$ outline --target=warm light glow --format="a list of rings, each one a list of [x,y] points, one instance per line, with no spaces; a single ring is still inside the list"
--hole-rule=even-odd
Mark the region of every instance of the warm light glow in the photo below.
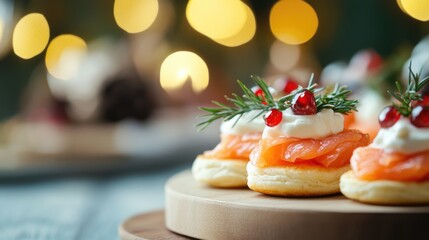
[[[429,19],[429,1],[427,0],[398,0],[398,4],[407,14],[416,19],[422,21],[428,21]]]
[[[49,45],[46,53],[45,62],[48,72],[55,77],[59,79],[71,79],[75,75],[79,68],[79,66],[84,57],[86,53],[87,47],[85,41],[78,37],[74,35],[69,34],[65,34],[57,37],[52,40]]]
[[[164,61],[161,66],[160,75],[160,82],[162,87],[166,90],[172,90],[177,89],[184,85],[188,79],[191,81],[193,90],[196,92],[200,92],[207,88],[209,81],[209,75],[208,68],[206,64],[203,59],[196,54],[192,52],[184,51],[178,51],[168,56]]]
[[[299,61],[301,53],[300,48],[299,46],[295,45],[291,45],[285,44],[279,41],[275,41],[272,45],[270,51],[270,60],[274,67],[281,71],[286,72],[290,70],[294,67],[296,66]]]
[[[226,39],[234,36],[242,30],[246,22],[247,15],[246,13],[245,4],[238,0],[189,0],[186,10],[186,16],[189,23],[195,30],[213,39]]]
[[[130,33],[136,33],[141,32],[147,29],[152,25],[155,20],[158,13],[159,6],[157,0],[115,0],[114,5],[114,17],[118,25],[124,30]]]
[[[24,59],[29,59],[41,53],[45,48],[49,40],[49,26],[47,21],[43,15],[38,13],[32,13],[25,16],[19,20],[15,27],[13,34],[13,49],[16,55]]]
[[[304,43],[311,39],[316,32],[318,25],[318,18],[316,13],[312,7],[307,3],[301,0],[283,0],[276,3],[271,10],[270,15],[270,24],[271,30],[276,38],[284,43],[296,45]]]
[[[241,2],[246,11],[246,20],[244,25],[242,29],[236,34],[228,38],[220,39],[212,39],[215,41],[223,45],[231,47],[239,46],[248,42],[252,39],[255,34],[256,30],[256,22],[255,17],[250,7],[245,4]]]
[[[178,70],[177,74],[177,78],[181,80],[179,81],[186,81],[188,79],[189,75],[188,70],[186,69],[181,69],[179,70]]]

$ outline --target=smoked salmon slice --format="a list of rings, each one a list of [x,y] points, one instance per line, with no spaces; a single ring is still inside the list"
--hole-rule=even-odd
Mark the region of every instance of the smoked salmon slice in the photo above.
[[[357,130],[345,130],[341,132],[321,139],[304,139],[291,137],[271,138],[266,138],[261,140],[257,148],[251,153],[251,161],[254,166],[260,167],[281,166],[293,164],[296,165],[317,165],[327,167],[341,167],[349,163],[351,157],[354,150],[358,147],[369,145],[369,136]]]
[[[258,143],[262,136],[262,132],[258,132],[260,133],[255,133],[239,135],[225,134],[221,135],[221,142],[212,150],[204,152],[203,156],[207,158],[225,159],[232,160],[236,159],[239,160],[249,160],[249,156],[250,154],[258,144]]]
[[[355,113],[353,112],[350,113],[346,115],[342,115],[344,116],[344,129],[350,129],[350,126],[356,121],[355,117]]]
[[[354,173],[359,179],[371,181],[372,180],[382,180],[405,181],[424,181],[429,180],[429,151],[420,152],[415,154],[405,154],[394,152],[389,153],[381,149],[370,147],[366,147],[362,148],[356,149],[351,160],[351,165]]]

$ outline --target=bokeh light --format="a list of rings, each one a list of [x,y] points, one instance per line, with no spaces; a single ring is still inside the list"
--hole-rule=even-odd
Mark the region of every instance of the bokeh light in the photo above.
[[[13,49],[16,55],[24,59],[29,59],[41,53],[46,47],[48,43],[50,34],[49,31],[49,26],[47,21],[43,15],[39,13],[30,13],[19,20],[15,27],[13,34]]]
[[[186,51],[178,51],[168,56],[163,62],[161,66],[160,73],[160,82],[163,89],[167,90],[174,90],[179,88],[184,85],[187,80],[191,81],[193,90],[198,93],[206,89],[209,83],[209,73],[208,68],[206,64],[203,59],[196,54],[192,52]]]
[[[250,7],[245,4],[241,2],[246,12],[246,20],[244,25],[240,31],[236,34],[228,38],[220,39],[212,39],[218,43],[229,47],[234,47],[242,45],[248,42],[254,37],[256,30],[256,22],[254,14]]]
[[[398,0],[398,4],[400,8],[404,10],[407,14],[416,19],[422,21],[428,21],[429,19],[429,1],[427,0]]]
[[[270,14],[270,24],[271,30],[277,39],[285,43],[295,45],[305,43],[313,37],[318,27],[318,18],[314,9],[307,3],[301,0],[283,0],[277,2],[272,8]]]
[[[115,0],[114,5],[114,16],[115,20],[119,27],[126,31],[130,33],[136,33],[141,32],[147,29],[152,25],[156,18],[159,10],[158,0]]]
[[[295,67],[298,63],[301,55],[301,51],[299,46],[295,45],[289,45],[284,43],[277,40],[272,44],[272,45],[270,49],[270,60],[273,66],[279,70],[283,72],[286,72],[290,70]]]
[[[69,34],[65,34],[57,37],[52,40],[49,45],[46,53],[45,62],[48,72],[53,76],[59,79],[64,79],[62,80],[71,79],[75,75],[79,68],[81,62],[84,57],[87,50],[87,46],[84,40],[77,36]]]
[[[243,28],[247,19],[245,4],[238,0],[190,0],[187,5],[186,12],[186,16],[189,23],[195,30],[208,37],[214,39],[226,39],[237,35]]]

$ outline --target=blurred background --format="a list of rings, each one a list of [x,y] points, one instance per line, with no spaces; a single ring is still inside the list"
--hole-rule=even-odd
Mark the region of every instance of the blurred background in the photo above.
[[[163,186],[168,177],[182,169],[189,168],[196,155],[215,146],[219,140],[219,122],[199,133],[194,126],[202,113],[197,107],[210,105],[211,100],[223,101],[223,95],[238,91],[237,78],[252,87],[250,75],[259,75],[272,85],[280,79],[292,79],[305,85],[313,72],[319,84],[325,86],[340,82],[354,89],[353,97],[360,99],[359,112],[347,118],[347,124],[361,129],[374,136],[378,129],[377,113],[391,101],[385,92],[397,81],[407,81],[411,61],[411,70],[429,76],[429,0],[281,0],[175,0],[0,0],[0,239],[116,239],[116,230],[121,221],[133,214],[163,207]]]
[[[390,0],[374,1],[369,0],[283,1],[244,1],[96,0],[92,1],[0,0],[0,7],[0,141],[0,167],[5,176],[29,169],[48,170],[118,169],[118,166],[154,165],[172,160],[192,162],[194,155],[214,145],[219,140],[217,124],[200,133],[195,132],[196,116],[200,115],[196,107],[210,104],[210,100],[222,100],[224,95],[237,91],[236,79],[240,79],[251,86],[250,75],[260,75],[270,83],[280,78],[292,78],[302,84],[306,83],[312,72],[321,86],[339,82],[349,85],[361,100],[360,113],[353,121],[364,121],[356,125],[374,125],[369,131],[377,132],[376,114],[388,101],[385,91],[396,80],[406,79],[409,60],[415,56],[413,68],[420,72],[428,60],[429,40],[424,38],[429,31],[428,14],[421,10],[428,6],[427,1]]]

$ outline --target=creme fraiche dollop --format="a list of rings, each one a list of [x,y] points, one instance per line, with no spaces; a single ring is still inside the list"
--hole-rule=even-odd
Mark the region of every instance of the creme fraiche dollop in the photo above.
[[[408,154],[429,150],[429,128],[418,128],[412,125],[409,119],[402,117],[390,128],[381,128],[371,145],[372,147],[382,149],[387,152],[398,152]]]
[[[342,114],[334,112],[332,109],[324,109],[316,114],[310,115],[295,115],[291,109],[286,109],[288,110],[283,111],[283,115],[282,122],[276,126],[271,127],[266,126],[263,133],[263,138],[291,137],[302,138],[311,138],[316,139],[325,137],[334,134],[341,132],[344,128],[344,118]]]
[[[256,110],[245,113],[241,118],[237,116],[227,121],[222,122],[221,127],[220,125],[220,130],[222,134],[231,134],[240,135],[248,133],[254,133],[261,132],[263,131],[265,127],[265,123],[263,117],[257,115],[260,115],[261,111],[257,111]],[[239,119],[237,122],[238,117]]]

